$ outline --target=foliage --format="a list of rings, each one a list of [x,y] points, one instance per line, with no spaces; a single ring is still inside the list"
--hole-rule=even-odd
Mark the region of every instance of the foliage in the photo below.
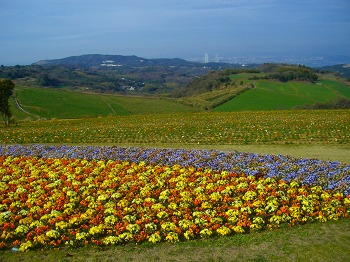
[[[214,71],[200,77],[195,78],[187,85],[183,87],[176,89],[172,94],[173,97],[184,97],[195,96],[207,92],[211,92],[215,90],[227,88],[235,86],[243,86],[243,83],[237,83],[229,77],[235,74],[244,73],[258,73],[257,69],[224,69],[226,70]]]
[[[290,80],[308,81],[312,82],[317,81],[318,77],[314,70],[306,67],[304,66],[300,66],[298,67],[282,67],[278,68],[277,72],[270,75],[270,78],[277,79],[283,82],[292,81]]]
[[[9,126],[10,124],[10,120],[12,116],[12,114],[9,103],[8,99],[12,96],[15,85],[11,80],[7,79],[0,79],[0,110],[5,126]]]
[[[268,75],[264,77],[260,77],[261,80],[262,79],[276,79],[283,82],[287,82],[292,80],[305,81],[313,82],[317,80],[319,78],[318,77],[315,70],[311,68],[305,66],[297,65],[299,66],[294,65],[282,64],[273,64],[267,63],[260,66],[259,67],[260,72],[268,73]],[[256,77],[256,79],[259,79],[259,77]]]
[[[319,186],[302,186],[294,181],[288,183],[281,180],[220,171],[190,167],[149,165],[144,162],[134,163],[127,161],[102,161],[64,158],[60,159],[4,156],[0,158],[1,167],[0,222],[1,233],[0,248],[7,248],[17,244],[21,251],[44,247],[56,247],[66,245],[75,247],[92,243],[100,246],[117,244],[166,241],[171,243],[198,238],[209,238],[215,236],[224,236],[278,228],[285,225],[291,226],[313,222],[322,222],[350,217],[350,198],[341,193],[325,191]]]

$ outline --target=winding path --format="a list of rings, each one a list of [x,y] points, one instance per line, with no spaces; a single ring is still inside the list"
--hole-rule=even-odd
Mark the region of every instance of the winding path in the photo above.
[[[33,114],[23,109],[18,100],[14,95],[13,97],[14,101],[17,108],[21,111],[31,116],[33,116],[37,118],[40,118],[40,116]]]

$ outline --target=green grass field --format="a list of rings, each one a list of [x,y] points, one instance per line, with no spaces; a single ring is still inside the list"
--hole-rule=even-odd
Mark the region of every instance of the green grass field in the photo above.
[[[231,79],[235,81],[236,85],[230,86],[194,96],[178,99],[165,99],[153,97],[137,97],[84,93],[63,88],[59,89],[43,88],[32,88],[19,86],[15,87],[15,95],[24,111],[19,110],[12,99],[10,101],[13,114],[16,120],[28,120],[62,118],[81,118],[102,116],[142,114],[149,114],[203,111],[208,109],[219,112],[225,111],[284,110],[291,109],[297,106],[329,101],[340,96],[350,98],[350,87],[338,81],[328,79],[320,80],[317,84],[312,83],[291,81],[286,83],[268,80],[260,80],[254,81],[249,79],[257,74],[243,73],[232,75]],[[254,83],[255,88],[245,91],[247,86]],[[228,101],[216,107],[221,102]],[[243,85],[238,84],[243,81]]]
[[[20,111],[11,99],[13,114],[17,120],[45,118],[47,119],[56,118],[78,118],[104,116],[117,115],[144,114],[164,113],[183,112],[192,112],[196,110],[192,107],[158,98],[136,97],[130,97],[102,94],[91,94],[78,92],[62,89],[28,88],[20,87],[16,87],[15,91],[17,99],[22,107],[27,113]]]
[[[21,261],[98,261],[102,262],[109,261],[227,261],[276,261],[280,262],[299,261],[312,261],[316,262],[320,261],[331,262],[346,262],[350,256],[350,224],[348,220],[342,220],[334,222],[307,224],[299,227],[286,228],[270,231],[210,239],[205,239],[181,242],[175,244],[161,243],[155,245],[147,243],[139,245],[132,244],[122,245],[106,248],[99,248],[88,246],[76,249],[69,248],[57,250],[38,250],[25,253],[20,252],[12,253],[9,251],[0,251],[0,261],[6,261],[10,262]]]
[[[290,82],[284,83],[277,81],[260,80],[256,82],[255,88],[249,90],[227,102],[215,108],[214,111],[234,111],[257,110],[285,110],[295,108],[293,107],[309,104],[313,104],[319,102],[325,102],[333,99],[339,96],[344,96],[350,99],[350,88],[349,86],[333,80],[323,80],[315,84],[303,82]]]

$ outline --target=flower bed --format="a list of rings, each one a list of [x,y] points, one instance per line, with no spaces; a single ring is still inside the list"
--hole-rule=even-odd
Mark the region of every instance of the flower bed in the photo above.
[[[285,225],[293,225],[316,221],[324,222],[341,218],[348,218],[350,211],[350,195],[339,190],[325,190],[319,185],[302,185],[294,180],[287,182],[262,171],[270,169],[264,159],[288,164],[281,160],[294,160],[281,156],[259,156],[254,154],[228,153],[217,151],[210,151],[127,148],[111,147],[69,147],[65,146],[51,147],[34,145],[32,146],[2,146],[0,156],[0,248],[9,248],[17,244],[22,251],[48,246],[55,247],[63,245],[76,246],[92,243],[99,245],[108,245],[132,242],[140,243],[145,241],[154,242],[167,241],[172,242],[197,238],[205,238],[217,235],[229,235],[267,229],[272,229]],[[350,184],[343,178],[348,176],[349,167],[338,163],[320,162],[325,170],[331,170],[333,175],[323,173],[323,179],[341,176],[347,190]],[[303,163],[310,163],[309,170],[319,170],[315,166],[319,162],[314,160],[299,160]],[[334,174],[338,168],[342,169],[341,173]],[[250,170],[249,164],[258,168]],[[232,162],[222,162],[233,158]],[[141,160],[147,156],[148,161]],[[238,168],[236,173],[232,168]]]
[[[318,185],[326,190],[330,189],[345,193],[346,195],[350,195],[350,165],[337,162],[332,162],[313,159],[307,159],[297,158],[281,155],[263,155],[248,153],[228,152],[213,150],[162,149],[134,147],[100,146],[67,146],[23,145],[2,145],[0,148],[0,155],[7,156],[34,156],[46,158],[77,158],[90,160],[94,159],[103,160],[112,160],[129,161],[137,163],[143,161],[150,164],[167,166],[178,165],[187,167],[206,168],[216,171],[224,170],[238,174],[255,175],[259,174],[265,177],[274,177],[288,181],[294,180],[303,185]]]

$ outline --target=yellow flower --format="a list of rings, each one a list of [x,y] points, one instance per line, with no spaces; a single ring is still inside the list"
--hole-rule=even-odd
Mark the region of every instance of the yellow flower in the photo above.
[[[236,233],[244,233],[245,232],[243,228],[240,226],[234,226],[233,229]]]
[[[348,197],[344,199],[344,204],[346,205],[350,205],[350,197]]]
[[[246,201],[254,200],[257,195],[257,193],[253,191],[247,191],[242,198]]]
[[[89,236],[88,233],[84,232],[80,232],[82,233],[77,233],[76,236],[77,241],[78,240],[82,240],[87,239],[85,238]]]
[[[66,228],[69,227],[69,223],[67,223],[64,221],[59,221],[61,222],[57,222],[55,225],[56,229],[61,229],[61,230]]]
[[[159,200],[163,202],[167,201],[170,194],[170,190],[169,189],[165,189],[167,190],[162,191],[159,196]]]
[[[222,197],[220,193],[218,192],[214,192],[210,195],[210,199],[216,201],[221,201],[222,199]]]
[[[152,222],[151,223],[147,223],[145,226],[146,231],[152,233],[157,230],[157,225]]]
[[[211,236],[213,232],[210,230],[206,228],[200,231],[200,233],[201,237],[206,238]]]
[[[179,221],[179,226],[182,228],[180,229],[184,229],[185,230],[190,228],[193,223],[192,221],[185,219]]]
[[[113,215],[111,215],[107,217],[104,219],[105,224],[109,226],[113,226],[117,221],[117,218]]]
[[[273,224],[280,224],[280,223],[282,220],[283,219],[279,216],[275,215],[273,216],[268,220]]]
[[[187,230],[184,234],[184,237],[188,240],[193,238],[194,236],[193,232],[188,230],[188,232]]]
[[[166,218],[170,215],[165,211],[160,211],[157,215],[158,218],[161,219]]]
[[[18,235],[23,235],[29,231],[29,228],[25,225],[19,225],[15,230],[15,234]]]
[[[109,197],[109,196],[105,194],[102,194],[98,196],[97,200],[100,201],[106,201]]]
[[[123,233],[118,236],[121,241],[125,241],[126,242],[132,239],[132,234],[130,232],[126,232],[124,233]]]
[[[35,240],[32,242],[36,243],[40,243],[38,244],[44,245],[47,243],[45,242],[49,240],[46,235],[42,234],[42,235],[35,236],[33,240]]]
[[[150,207],[154,210],[158,211],[165,208],[163,204],[159,203],[157,203],[151,206],[153,207]]]
[[[60,237],[60,233],[58,231],[54,230],[49,230],[51,231],[46,232],[46,236],[50,238],[57,239]]]
[[[130,223],[134,222],[136,219],[136,217],[132,215],[127,215],[123,217],[123,221],[124,220]]]
[[[176,203],[172,202],[170,204],[169,202],[168,208],[173,209],[171,210],[175,210],[179,207],[178,206]]]
[[[177,242],[179,241],[178,234],[174,232],[169,232],[171,233],[168,233],[165,239],[170,242],[173,243]]]
[[[228,235],[232,232],[231,231],[228,227],[222,226],[221,227],[217,229],[217,232],[221,235],[226,236],[224,235]]]
[[[205,209],[209,209],[212,208],[212,204],[211,203],[206,201],[207,202],[203,202],[201,205],[201,207]]]
[[[140,230],[140,226],[137,224],[128,224],[126,228],[126,230],[130,231],[129,232],[134,234],[139,232]]]
[[[19,248],[19,250],[23,252],[28,251],[32,246],[33,248],[33,243],[31,241],[27,241],[27,242],[21,244]]]
[[[161,241],[161,237],[159,233],[155,233],[151,235],[148,239],[149,242],[156,243]]]
[[[103,224],[99,224],[101,225],[91,227],[89,230],[89,234],[91,235],[95,235],[100,234],[104,232],[104,228]]]
[[[113,245],[119,242],[120,242],[120,240],[118,236],[109,236],[105,238],[104,238],[102,242],[106,245]]]
[[[165,231],[169,232],[171,231],[175,231],[176,229],[176,225],[172,222],[164,222],[161,226],[161,228]]]

